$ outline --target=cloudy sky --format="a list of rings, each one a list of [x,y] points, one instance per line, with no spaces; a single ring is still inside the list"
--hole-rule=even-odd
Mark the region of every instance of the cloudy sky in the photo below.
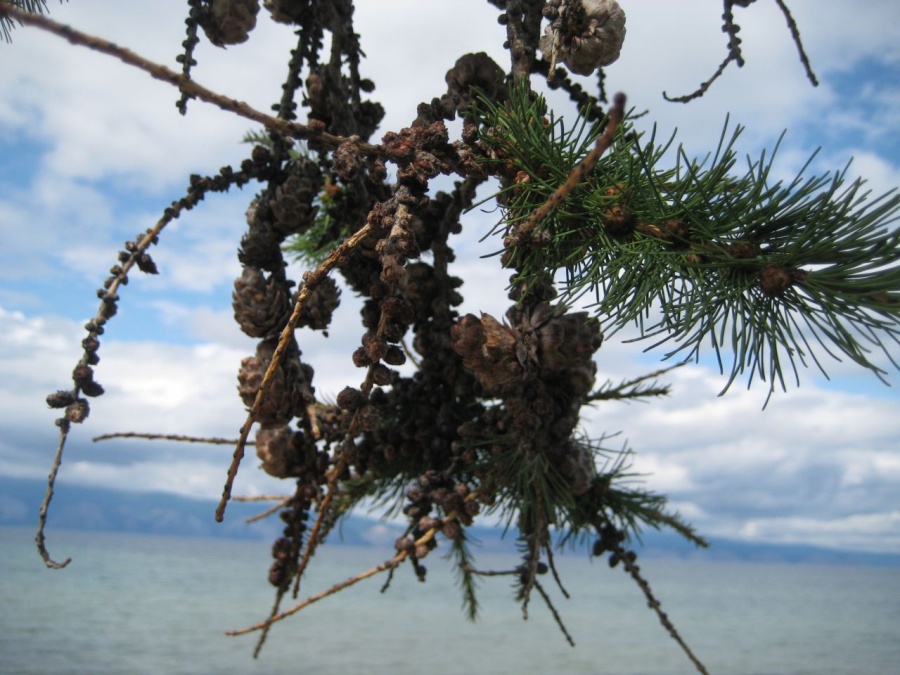
[[[69,373],[79,357],[83,322],[97,310],[95,292],[124,242],[156,221],[165,205],[182,195],[189,173],[209,174],[226,164],[238,165],[249,149],[238,141],[253,125],[194,101],[186,118],[176,113],[176,91],[122,64],[29,28],[19,28],[12,45],[0,44],[0,393],[0,475],[33,478],[46,476],[55,446],[54,414],[43,402],[47,393],[70,386]],[[670,495],[673,505],[707,535],[900,552],[900,378],[891,373],[892,389],[847,365],[833,363],[829,382],[808,370],[800,387],[776,396],[764,412],[765,388],[734,387],[720,398],[724,377],[704,365],[685,367],[667,376],[674,394],[662,403],[603,406],[586,415],[585,426],[594,435],[617,432],[637,451],[633,467],[647,474],[646,487]],[[725,38],[720,29],[720,1],[621,0],[629,21],[621,59],[608,70],[608,88],[623,91],[666,135],[677,128],[687,154],[701,156],[714,149],[726,117],[746,127],[738,150],[756,157],[788,130],[776,163],[776,176],[790,178],[819,145],[814,171],[842,169],[852,157],[851,176],[863,175],[876,195],[900,186],[900,46],[895,39],[900,10],[895,0],[796,0],[790,3],[821,86],[809,86],[780,11],[772,0],[762,0],[738,14],[747,64],[731,68],[704,98],[686,106],[664,102],[661,93],[686,94],[709,76],[725,55]],[[234,437],[245,416],[235,390],[238,362],[255,348],[232,322],[230,304],[231,281],[240,273],[235,252],[254,187],[212,198],[167,229],[153,254],[162,274],[133,277],[103,338],[97,378],[108,394],[93,401],[91,418],[71,436],[59,481],[140,491],[159,490],[206,498],[218,498],[232,449],[153,442],[92,444],[91,437],[120,430]],[[414,116],[416,103],[443,93],[443,75],[463,52],[484,51],[506,64],[496,9],[481,0],[359,0],[356,23],[368,61],[363,65],[388,113],[382,131],[405,127]],[[61,6],[50,2],[53,18],[127,46],[147,58],[172,66],[183,36],[184,0],[135,3],[110,0],[73,0]],[[202,43],[194,76],[201,83],[266,111],[279,94],[292,33],[262,16],[252,40],[223,52]],[[347,293],[328,340],[304,332],[299,339],[306,358],[316,369],[316,389],[327,396],[360,379],[347,357],[360,335],[357,308]],[[472,289],[463,310],[503,313],[505,274],[478,257],[493,247],[479,242],[496,215],[470,213],[458,242],[459,273]],[[613,338],[596,355],[601,380],[634,377],[657,367],[659,356]],[[238,494],[282,490],[247,460],[237,480]]]

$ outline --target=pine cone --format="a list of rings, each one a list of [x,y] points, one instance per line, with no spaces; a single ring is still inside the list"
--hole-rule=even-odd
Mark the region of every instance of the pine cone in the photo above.
[[[524,370],[517,358],[517,343],[516,334],[507,326],[499,322],[491,315],[482,313],[481,319],[469,313],[451,328],[452,347],[463,359],[464,366],[471,371],[488,394],[500,394],[521,383]]]
[[[277,427],[263,427],[257,432],[255,441],[257,457],[262,461],[262,469],[271,476],[278,478],[286,478],[299,475],[301,471],[301,460],[294,439],[295,433],[289,426],[281,426]]]
[[[271,211],[257,197],[251,203],[246,213],[246,218],[249,228],[248,232],[243,236],[238,253],[238,258],[244,266],[272,271],[284,269],[284,262],[280,247],[285,236],[276,231],[271,222]]]
[[[618,59],[625,36],[625,13],[615,0],[569,0],[562,9],[559,16],[545,31],[545,35],[541,37],[539,45],[545,59],[554,67],[557,61],[564,62],[572,72],[583,75],[589,75],[599,68],[609,65]]]
[[[285,181],[276,188],[269,205],[273,216],[273,226],[285,236],[306,231],[315,223],[318,208],[311,205],[322,188],[322,174],[315,162],[305,158],[300,158],[292,163],[289,174]]]
[[[304,10],[308,10],[310,4],[308,0],[265,0],[263,4],[266,9],[271,13],[273,19],[277,22],[288,24],[300,24],[304,16]]]
[[[287,323],[291,311],[291,307],[286,287],[272,276],[267,279],[260,270],[250,267],[245,267],[241,277],[235,280],[232,305],[235,319],[244,333],[251,337],[262,338],[278,335]]]
[[[275,374],[267,396],[258,413],[257,421],[264,427],[287,425],[294,416],[304,416],[307,405],[314,402],[313,388],[311,387],[312,369],[300,362],[299,353],[294,344],[283,357],[279,367]],[[277,345],[277,340],[271,339],[261,341],[258,346],[256,356],[243,359],[238,376],[239,384],[238,391],[244,403],[248,408],[252,408],[258,392]]]
[[[336,283],[331,277],[325,277],[310,294],[301,309],[298,326],[305,326],[317,330],[327,329],[331,322],[334,310],[339,306],[341,292]],[[294,299],[296,303],[296,294]]]
[[[208,11],[200,23],[207,37],[212,44],[221,47],[245,42],[256,24],[256,16],[259,10],[259,0],[209,0]]]
[[[567,388],[573,396],[580,397],[589,393],[594,383],[596,367],[593,361],[592,356],[602,344],[602,336],[596,321],[591,321],[586,311],[555,317],[538,328],[539,359],[543,369],[556,372],[556,379],[567,382]]]

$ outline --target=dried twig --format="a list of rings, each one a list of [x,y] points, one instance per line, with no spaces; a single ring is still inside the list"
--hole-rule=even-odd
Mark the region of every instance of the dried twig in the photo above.
[[[788,8],[783,0],[775,0],[784,15],[793,39],[798,50],[800,59],[806,71],[808,79],[814,86],[818,86],[819,83],[813,71],[808,57],[802,44],[799,29]]]
[[[656,599],[647,581],[641,576],[639,568],[621,546],[616,544],[609,547],[622,563],[626,572],[628,572],[643,592],[648,602],[648,606],[657,614],[660,622],[675,642],[679,645],[698,671],[704,675],[709,675],[704,665],[693,653],[669,619],[666,613],[662,611],[660,601]]]
[[[723,0],[723,25],[722,29],[728,36],[728,54],[711,77],[700,85],[697,89],[689,94],[677,97],[671,97],[664,91],[663,96],[667,101],[674,102],[686,103],[703,96],[714,82],[722,75],[729,63],[734,62],[741,68],[745,62],[740,48],[741,40],[738,36],[740,27],[735,23],[732,10],[735,5],[746,7],[756,0]],[[808,58],[802,45],[799,30],[784,0],[775,0],[785,17],[794,42],[797,47],[801,61],[805,69],[808,78],[813,86],[818,86],[818,81],[813,72]]]
[[[325,598],[366,579],[385,571],[393,569],[400,565],[409,555],[409,551],[405,549],[390,559],[362,573],[349,578],[321,592],[308,597],[304,600],[291,608],[276,614],[264,621],[242,629],[227,631],[226,635],[237,636],[260,630],[266,630],[274,623],[280,621]],[[437,528],[432,528],[427,531],[415,542],[416,546],[426,544],[434,538],[437,532]],[[450,513],[444,520],[451,520],[458,517],[458,513]]]
[[[261,124],[272,132],[281,136],[301,139],[314,138],[320,143],[334,149],[347,140],[342,137],[330,134],[321,129],[270,116],[239,100],[216,93],[184,75],[147,59],[112,42],[87,34],[43,16],[22,10],[5,0],[0,0],[0,13],[27,25],[36,27],[61,37],[73,44],[106,54],[146,72],[152,77],[175,86],[186,96],[198,99],[245,118]],[[381,155],[380,147],[356,141],[355,145],[361,153],[373,156]]]
[[[257,522],[276,513],[287,505],[294,496],[290,496],[273,506],[255,515],[245,519],[245,523],[250,524]],[[245,501],[247,498],[235,498],[236,501]]]
[[[218,445],[234,445],[237,441],[234,439],[229,439],[213,437],[198,437],[174,434],[163,434],[132,432],[118,432],[100,435],[93,438],[92,441],[96,442],[120,438],[135,438],[147,440],[164,440],[180,442],[209,444]],[[248,442],[248,445],[254,445],[254,442]]]
[[[70,425],[69,421],[63,418],[57,421],[60,427],[59,441],[49,476],[46,491],[39,512],[39,522],[35,537],[36,542],[39,552],[47,567],[53,569],[61,569],[65,567],[71,562],[72,558],[68,557],[60,563],[53,560],[46,548],[44,532],[49,505],[53,497],[56,477],[60,466],[66,440]]]

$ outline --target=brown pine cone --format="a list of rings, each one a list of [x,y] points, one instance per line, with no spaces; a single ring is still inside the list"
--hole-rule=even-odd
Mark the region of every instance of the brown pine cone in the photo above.
[[[264,427],[287,425],[293,417],[304,415],[307,406],[314,402],[314,393],[311,385],[312,369],[300,362],[299,351],[294,344],[283,357],[267,395],[257,415],[257,421]],[[242,360],[238,377],[239,383],[238,392],[247,408],[252,408],[258,392],[277,345],[277,340],[271,339],[261,341],[258,346],[256,356],[246,358]]]
[[[295,432],[288,426],[264,427],[257,432],[255,441],[257,457],[261,460],[263,470],[270,475],[277,478],[286,478],[299,475],[301,471],[301,460],[294,439]]]
[[[207,13],[200,22],[205,34],[212,44],[221,47],[245,42],[256,24],[256,16],[259,10],[259,0],[210,0]]]
[[[303,20],[304,10],[307,10],[310,3],[306,0],[265,0],[263,5],[271,14],[274,21],[287,24],[299,23]]]
[[[334,310],[339,306],[341,292],[336,283],[331,277],[325,277],[310,294],[301,309],[298,326],[305,326],[317,330],[327,329],[331,322]],[[296,302],[297,294],[295,294],[294,301]]]
[[[283,284],[271,276],[267,280],[260,270],[250,267],[245,267],[241,277],[235,280],[232,305],[235,319],[245,334],[251,337],[262,338],[274,336],[280,333],[287,323],[291,310],[288,293]]]
[[[306,231],[314,224],[319,208],[312,205],[323,186],[322,174],[315,162],[305,158],[300,158],[292,162],[287,179],[276,188],[269,204],[273,217],[273,226],[285,236]]]

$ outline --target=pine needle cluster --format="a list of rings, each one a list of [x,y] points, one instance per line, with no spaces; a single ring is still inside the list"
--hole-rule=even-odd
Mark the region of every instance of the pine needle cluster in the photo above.
[[[586,156],[603,130],[603,122],[589,123],[585,115],[568,129],[564,120],[547,114],[545,101],[517,87],[503,106],[482,99],[483,140],[509,180],[499,195],[505,214],[495,230],[504,232],[507,258],[516,262],[522,279],[552,271],[563,276],[565,300],[574,301],[587,295],[607,335],[632,324],[652,347],[670,345],[665,357],[697,359],[709,348],[729,375],[723,393],[743,372],[767,382],[771,392],[801,378],[799,368],[814,365],[827,376],[822,357],[847,358],[881,376],[884,358],[897,365],[890,353],[900,334],[900,269],[896,264],[900,234],[893,225],[900,216],[900,195],[871,196],[861,179],[846,181],[847,168],[833,175],[807,176],[812,157],[789,183],[771,180],[775,150],[740,169],[734,147],[742,129],[723,129],[717,149],[701,160],[691,159],[683,147],[674,148],[674,136],[660,144],[654,134],[637,134],[628,120],[618,131],[616,140],[591,173],[537,226],[529,227],[533,215]],[[674,153],[674,167],[663,167]]]

